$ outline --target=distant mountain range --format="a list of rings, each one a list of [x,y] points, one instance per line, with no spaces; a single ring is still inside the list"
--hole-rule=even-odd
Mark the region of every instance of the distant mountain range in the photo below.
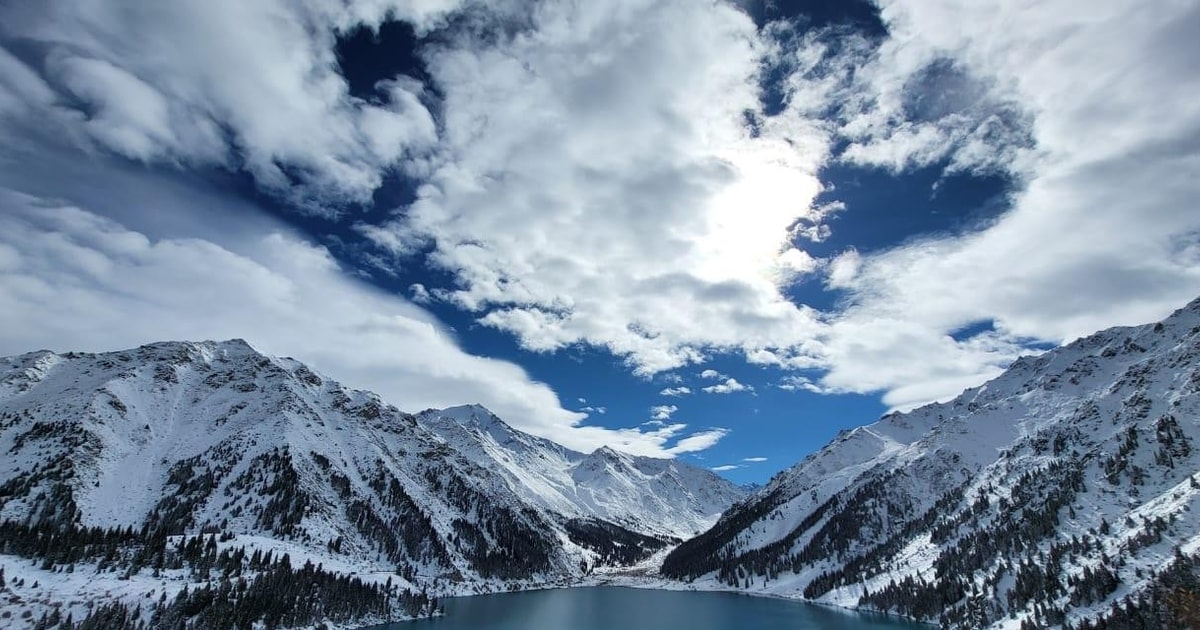
[[[405,414],[368,392],[349,389],[290,359],[269,357],[236,340],[216,343],[166,342],[105,354],[37,352],[0,359],[0,616],[5,627],[35,627],[88,618],[99,627],[131,628],[152,620],[165,628],[184,618],[208,628],[250,620],[284,627],[327,623],[350,625],[436,613],[435,596],[533,587],[576,581],[598,567],[628,565],[709,527],[744,491],[713,473],[677,461],[635,457],[606,448],[587,455],[514,429],[479,405]]]
[[[1018,359],[1004,374],[949,401],[886,416],[878,422],[846,432],[727,511],[713,528],[673,549],[662,566],[663,575],[704,585],[813,600],[838,606],[891,612],[953,628],[1195,628],[1200,610],[1196,566],[1200,535],[1200,306],[1200,299],[1156,324],[1107,330],[1037,356]]]

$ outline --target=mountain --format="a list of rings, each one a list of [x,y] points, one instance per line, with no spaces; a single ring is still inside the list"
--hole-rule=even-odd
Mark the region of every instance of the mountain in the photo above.
[[[642,534],[680,540],[694,536],[713,524],[719,514],[746,492],[713,473],[678,461],[629,455],[607,447],[585,454],[568,449],[551,441],[515,430],[482,406],[471,405],[441,410],[429,410],[417,414],[417,422],[434,430],[458,451],[476,462],[487,462],[485,468],[501,475],[511,487],[521,487],[525,499],[543,510],[577,519],[599,519]]]
[[[1198,611],[1196,555],[1200,542],[1200,308],[1199,299],[1157,324],[1107,330],[1037,356],[1020,358],[1000,376],[949,401],[887,416],[875,423],[846,432],[728,510],[710,530],[672,550],[661,567],[662,575],[719,588],[731,588],[898,614],[955,628],[1003,627],[1144,628],[1185,627]]]
[[[706,527],[743,492],[715,474],[677,462],[632,457],[605,448],[586,455],[516,430],[478,405],[408,415],[367,392],[348,389],[292,359],[265,356],[241,340],[197,343],[169,342],[104,354],[38,352],[0,359],[0,612],[31,612],[30,626],[43,615],[97,616],[102,627],[121,627],[116,618],[158,619],[161,626],[193,610],[206,609],[205,628],[239,618],[285,627],[326,621],[344,625],[436,612],[435,596],[570,583],[598,566],[631,564]],[[292,583],[314,584],[315,593],[285,591]],[[230,610],[201,604],[224,601]]]

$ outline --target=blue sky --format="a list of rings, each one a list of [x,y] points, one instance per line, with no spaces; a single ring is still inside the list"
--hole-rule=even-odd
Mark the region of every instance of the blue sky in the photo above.
[[[514,425],[585,451],[606,443],[637,453],[685,458],[742,482],[761,482],[847,429],[981,383],[1017,357],[1108,326],[1153,320],[1200,294],[1200,211],[1200,78],[1193,68],[1200,8],[1184,1],[1149,13],[1135,1],[1104,0],[1083,15],[1066,0],[1021,7],[968,0],[798,1],[617,0],[600,4],[542,1],[181,2],[166,8],[119,0],[90,4],[52,1],[0,6],[0,351],[115,349],[163,339],[245,338],[265,352],[298,357],[346,384],[375,390],[405,410],[481,401]]]

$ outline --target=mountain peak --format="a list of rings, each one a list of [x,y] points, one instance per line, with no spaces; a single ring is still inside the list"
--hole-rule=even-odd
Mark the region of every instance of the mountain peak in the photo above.
[[[592,452],[593,456],[601,457],[609,459],[620,459],[621,455],[620,452],[607,445],[603,445]]]
[[[663,561],[662,574],[847,607],[863,607],[957,627],[1022,627],[1093,623],[1118,606],[1116,593],[1141,600],[1164,584],[1144,576],[1168,573],[1183,541],[1194,540],[1200,525],[1195,509],[1200,493],[1193,474],[1200,468],[1200,373],[1195,356],[1200,337],[1200,300],[1195,300],[1159,323],[1106,329],[1036,356],[1020,358],[1000,376],[949,401],[885,416],[877,423],[847,431],[726,512],[715,527],[675,548]],[[995,607],[975,607],[964,585],[1001,583],[1010,569],[1018,586],[1035,574],[1046,583],[1029,589],[998,587]],[[1080,576],[1103,574],[1104,587],[1080,586]],[[1045,611],[1053,609],[1058,621],[1046,621]]]
[[[161,341],[144,344],[133,350],[142,360],[149,360],[153,358],[168,358],[178,361],[192,361],[197,360],[208,362],[218,358],[230,358],[251,356],[260,357],[267,357],[242,338],[235,338],[221,341],[206,340],[202,341]],[[129,355],[131,351],[118,351],[111,353],[120,357]]]
[[[438,410],[434,409],[423,412],[423,416],[429,414],[451,419],[461,424],[474,424],[480,426],[508,425],[492,412],[481,404],[468,404],[449,407]]]

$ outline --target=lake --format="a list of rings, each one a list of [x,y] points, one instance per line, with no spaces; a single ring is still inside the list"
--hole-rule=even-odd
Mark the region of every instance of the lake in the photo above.
[[[535,591],[443,599],[446,617],[385,626],[391,630],[778,630],[881,630],[916,629],[929,630],[929,626],[882,617],[849,613],[799,602],[718,592],[670,591],[605,586]]]

